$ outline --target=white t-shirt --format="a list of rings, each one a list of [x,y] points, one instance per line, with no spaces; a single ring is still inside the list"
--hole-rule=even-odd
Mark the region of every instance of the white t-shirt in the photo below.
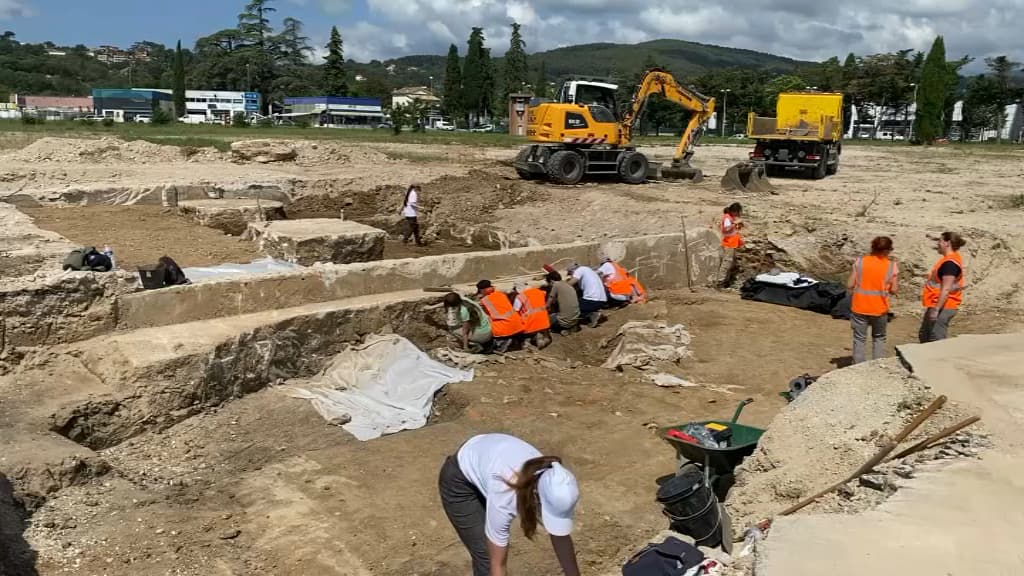
[[[603,277],[607,276],[611,276],[615,274],[615,269],[611,262],[604,262],[597,270],[598,274]]]
[[[402,211],[403,217],[417,217],[418,201],[418,195],[416,189],[409,191],[407,199]]]
[[[515,492],[504,481],[514,481],[523,464],[528,460],[542,456],[541,452],[531,445],[513,436],[502,434],[482,434],[469,439],[458,452],[457,457],[459,468],[465,476],[483,495],[486,501],[485,534],[490,541],[499,546],[508,547],[511,524],[517,515],[517,502]]]
[[[606,302],[607,298],[604,286],[600,278],[594,270],[588,267],[580,266],[571,274],[580,284],[583,299],[598,302]]]
[[[734,232],[734,221],[732,216],[728,214],[724,214],[722,218],[722,224],[721,233],[729,233]]]

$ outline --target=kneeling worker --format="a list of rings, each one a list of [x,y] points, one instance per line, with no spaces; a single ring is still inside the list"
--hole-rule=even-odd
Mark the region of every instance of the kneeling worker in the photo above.
[[[608,257],[604,257],[602,265],[596,270],[602,278],[609,297],[613,302],[623,305],[630,303],[641,303],[646,302],[646,292],[637,279],[629,275],[626,269]]]
[[[568,283],[579,291],[579,305],[581,318],[586,318],[590,327],[596,328],[600,322],[601,316],[600,310],[607,306],[607,295],[601,279],[593,269],[574,262],[568,267],[569,278]]]
[[[523,321],[522,316],[516,313],[509,298],[504,292],[496,291],[489,280],[482,280],[477,283],[477,294],[481,306],[490,319],[495,351],[500,352],[507,351],[511,343],[523,333]]]
[[[549,319],[550,329],[557,333],[568,330],[579,330],[580,311],[578,298],[575,289],[563,280],[559,272],[552,270],[546,274],[546,280],[548,284],[548,292],[547,307],[549,311]]]
[[[451,292],[444,296],[443,303],[449,328],[459,339],[463,349],[475,353],[481,353],[488,349],[492,339],[491,324],[488,317],[477,303],[469,299],[464,298],[457,293]]]
[[[542,349],[551,343],[550,329],[551,325],[546,306],[547,296],[543,290],[528,285],[524,282],[516,282],[514,286],[514,296],[513,309],[522,316],[524,337],[535,345],[538,349]]]

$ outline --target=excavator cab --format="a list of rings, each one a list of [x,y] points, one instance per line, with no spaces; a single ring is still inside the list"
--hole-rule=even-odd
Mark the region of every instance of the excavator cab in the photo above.
[[[571,103],[604,107],[619,119],[616,114],[617,108],[615,96],[619,85],[603,82],[586,80],[569,80],[564,83],[559,93],[558,103]]]

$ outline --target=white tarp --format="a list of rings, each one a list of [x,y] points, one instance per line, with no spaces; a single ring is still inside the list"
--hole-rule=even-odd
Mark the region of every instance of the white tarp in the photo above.
[[[342,427],[362,442],[408,429],[416,429],[425,425],[430,414],[434,394],[449,383],[472,381],[473,370],[463,370],[447,366],[432,359],[408,340],[398,335],[368,336],[363,344],[354,346],[336,355],[329,365],[315,378],[304,386],[286,385],[281,389],[291,397],[311,399],[315,409],[330,423],[344,423]]]
[[[789,287],[803,287],[815,285],[819,282],[814,279],[806,277],[798,273],[792,272],[780,272],[776,274],[765,273],[759,274],[755,277],[755,281]]]
[[[226,263],[215,266],[203,267],[193,267],[183,268],[186,277],[194,283],[213,278],[264,273],[286,272],[299,269],[303,266],[282,260],[266,257],[251,262],[247,264]]]
[[[657,362],[677,362],[689,356],[690,335],[684,326],[680,324],[669,325],[659,321],[632,321],[624,324],[614,336],[601,344],[604,349],[618,338],[618,344],[602,367],[612,369],[627,366],[643,369]]]

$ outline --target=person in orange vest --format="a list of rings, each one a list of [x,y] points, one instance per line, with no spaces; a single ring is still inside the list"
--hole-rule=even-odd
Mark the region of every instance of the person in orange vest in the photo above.
[[[856,259],[846,287],[851,293],[851,322],[853,333],[853,364],[866,361],[866,345],[868,329],[870,326],[872,339],[872,358],[876,360],[885,357],[886,333],[890,305],[888,296],[897,294],[899,269],[896,262],[890,260],[893,244],[891,238],[884,236],[873,238],[871,245],[871,253]]]
[[[532,343],[539,349],[543,349],[551,343],[550,329],[551,325],[547,310],[547,294],[542,290],[520,281],[515,283],[514,290],[513,309],[522,317],[524,338]]]
[[[598,274],[602,277],[610,302],[616,302],[623,306],[630,303],[639,303],[646,302],[646,292],[637,279],[629,275],[626,269],[609,257],[604,257],[602,265],[597,270]]]
[[[736,265],[736,251],[744,245],[740,232],[744,225],[740,218],[742,214],[742,206],[738,203],[733,203],[723,209],[723,214],[718,223],[718,230],[721,237],[722,256],[716,278],[720,288],[728,287],[732,280]]]
[[[477,283],[477,294],[482,308],[490,319],[495,351],[504,352],[508,350],[513,341],[521,338],[524,326],[522,316],[516,313],[511,302],[506,294],[494,289],[490,280],[482,280]]]
[[[919,333],[919,342],[924,343],[945,339],[948,334],[949,324],[960,306],[965,286],[963,262],[958,250],[967,243],[957,232],[942,232],[937,242],[937,249],[941,256],[929,273],[922,291],[922,305],[925,309]]]

